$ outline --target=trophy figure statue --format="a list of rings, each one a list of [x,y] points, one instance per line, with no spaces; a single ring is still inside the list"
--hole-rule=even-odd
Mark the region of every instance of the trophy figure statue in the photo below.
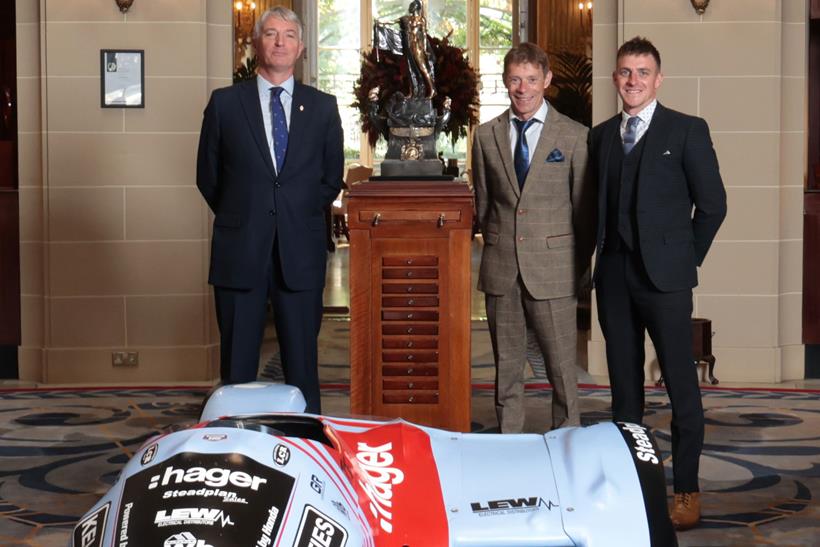
[[[413,0],[409,5],[408,14],[398,19],[398,30],[379,22],[374,23],[374,47],[379,51],[387,51],[403,57],[407,63],[410,85],[406,92],[397,91],[387,98],[384,108],[380,109],[380,87],[369,89],[369,117],[372,124],[382,133],[388,135],[388,149],[381,167],[381,176],[442,176],[442,168],[436,152],[436,138],[450,119],[450,98],[444,98],[442,113],[438,113],[431,102],[435,94],[435,57],[430,43],[427,38],[426,20],[420,0]]]

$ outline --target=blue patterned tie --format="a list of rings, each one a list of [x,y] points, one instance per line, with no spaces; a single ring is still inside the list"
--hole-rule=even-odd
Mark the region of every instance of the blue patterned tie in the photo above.
[[[276,163],[277,176],[283,169],[288,143],[288,129],[283,106],[280,97],[283,87],[271,87],[271,100],[272,133]]]
[[[636,116],[628,118],[626,128],[623,135],[623,149],[624,155],[628,155],[635,145],[637,137],[637,126],[640,118]]]
[[[529,150],[525,135],[528,128],[536,121],[535,117],[525,121],[513,117],[513,122],[518,132],[514,155],[514,166],[520,190],[523,189],[524,184],[529,168]]]

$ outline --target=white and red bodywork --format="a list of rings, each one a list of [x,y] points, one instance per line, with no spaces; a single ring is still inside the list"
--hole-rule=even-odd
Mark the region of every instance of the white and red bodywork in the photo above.
[[[241,545],[318,547],[541,546],[598,546],[675,545],[675,537],[666,513],[663,471],[656,445],[644,427],[632,424],[607,424],[558,430],[542,435],[460,434],[416,425],[400,420],[385,422],[334,418],[301,414],[303,400],[286,385],[255,384],[222,388],[208,403],[198,426],[150,440],[125,467],[117,483],[77,525],[72,544],[76,547],[118,546],[213,547]]]

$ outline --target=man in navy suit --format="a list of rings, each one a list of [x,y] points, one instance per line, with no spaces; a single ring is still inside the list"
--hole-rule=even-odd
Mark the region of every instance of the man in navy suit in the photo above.
[[[620,46],[613,81],[623,103],[623,112],[592,129],[590,155],[599,190],[596,270],[594,276],[600,322],[605,339],[614,421],[642,422],[644,409],[644,335],[648,332],[656,350],[673,411],[671,428],[675,502],[670,517],[678,530],[695,526],[700,518],[698,469],[704,434],[704,417],[692,347],[692,290],[697,284],[697,272],[726,214],[726,196],[706,121],[662,107],[655,97],[663,79],[659,52],[648,40],[636,37]]]
[[[214,91],[205,110],[197,161],[197,186],[214,214],[214,220],[209,281],[213,286],[221,343],[221,378],[223,383],[249,382],[256,379],[268,299],[271,301],[286,383],[299,387],[305,396],[308,412],[320,413],[317,340],[321,322],[327,251],[325,209],[340,192],[344,162],[342,129],[335,97],[294,81],[294,67],[303,50],[302,25],[296,13],[279,6],[263,13],[254,27],[254,44],[259,67],[256,79]]]

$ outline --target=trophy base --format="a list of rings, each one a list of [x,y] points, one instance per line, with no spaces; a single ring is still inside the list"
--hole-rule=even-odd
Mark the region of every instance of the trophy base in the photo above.
[[[438,159],[422,160],[406,160],[386,159],[381,162],[381,177],[424,177],[431,176],[442,177],[442,163]]]

